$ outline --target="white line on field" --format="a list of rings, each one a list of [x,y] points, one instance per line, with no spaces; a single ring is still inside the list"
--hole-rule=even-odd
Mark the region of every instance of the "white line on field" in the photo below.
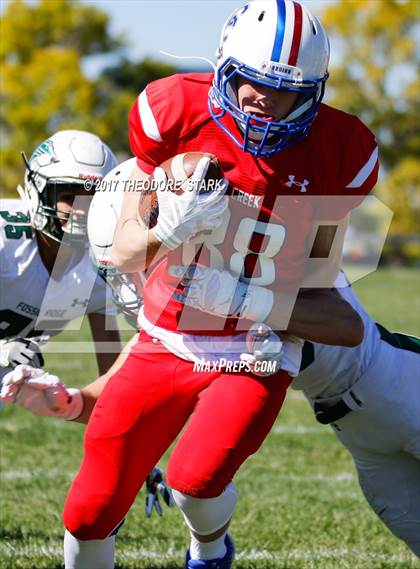
[[[22,470],[0,471],[0,479],[7,480],[28,480],[41,477],[46,479],[51,478],[55,478],[59,476],[72,478],[75,476],[75,472],[71,471],[67,471],[60,469],[36,469],[32,470]],[[332,475],[317,474],[313,475],[300,475],[288,474],[284,475],[280,474],[275,479],[282,480],[286,480],[296,482],[322,482],[329,483],[346,482],[355,480],[355,476],[349,472],[343,472]]]
[[[281,424],[276,426],[271,430],[271,434],[293,434],[300,435],[323,434],[333,434],[333,431],[327,427],[317,426],[309,426],[298,424]],[[16,432],[22,430],[34,428],[34,421],[31,421],[20,418],[15,419],[7,418],[9,419],[0,420],[0,431]],[[54,428],[67,428],[68,424],[67,422],[59,419],[43,418],[45,420]]]
[[[321,482],[330,483],[343,482],[354,481],[356,478],[352,473],[346,472],[330,475],[319,474],[311,475],[278,475],[275,479],[281,480],[285,480],[297,482]]]
[[[63,470],[53,469],[46,470],[38,469],[32,470],[6,471],[0,471],[0,479],[7,480],[23,480],[37,478],[39,477],[44,478],[55,478],[59,476],[63,476],[73,478],[76,473],[72,471],[67,472]]]
[[[292,550],[288,552],[278,552],[272,553],[268,551],[259,551],[253,550],[246,552],[239,552],[235,558],[253,561],[251,560],[266,560],[285,561],[293,559],[296,560],[307,560],[323,558],[328,559],[348,558],[350,556],[356,559],[366,561],[371,561],[375,560],[379,561],[405,562],[410,558],[410,554],[406,555],[367,554],[357,549],[327,549],[323,548],[312,551],[308,551]]]
[[[10,418],[8,419],[0,419],[0,431],[6,431],[12,433],[27,429],[32,429],[36,428],[36,424],[34,420],[26,420],[19,418],[14,419]],[[54,430],[58,428],[68,428],[69,421],[63,421],[65,420],[46,417],[42,417],[42,422],[46,420],[45,424],[50,426]],[[37,421],[40,419],[33,416],[31,417]]]
[[[297,424],[293,424],[289,425],[279,425],[274,427],[271,431],[272,434],[308,434],[317,434],[324,433],[333,434],[332,430],[328,428],[319,426],[308,426]]]
[[[293,560],[332,559],[339,559],[343,558],[367,562],[378,561],[396,563],[406,563],[416,559],[408,553],[404,555],[368,554],[355,548],[329,549],[323,548],[311,551],[291,550],[287,552],[272,552],[265,550],[258,551],[254,549],[237,553],[237,560],[254,561],[260,560],[264,561],[283,562]],[[62,547],[43,545],[35,545],[25,546],[8,544],[0,544],[0,554],[9,558],[35,558],[41,556],[55,557],[61,559],[62,555]],[[172,561],[180,561],[184,556],[186,552],[170,548],[165,552],[145,548],[131,549],[121,547],[120,552],[117,545],[117,559],[138,560],[145,560],[152,559],[157,562]]]

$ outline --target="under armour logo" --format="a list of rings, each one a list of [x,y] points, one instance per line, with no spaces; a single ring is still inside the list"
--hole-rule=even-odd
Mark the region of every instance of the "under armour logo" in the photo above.
[[[303,193],[307,191],[306,186],[308,186],[309,182],[308,180],[304,179],[303,182],[299,182],[295,181],[295,175],[289,175],[288,177],[289,181],[285,183],[287,187],[297,186],[300,187],[300,192]]]
[[[84,307],[85,309],[87,306],[89,301],[86,299],[83,301],[79,301],[79,299],[77,298],[75,299],[73,299],[71,306],[72,307],[76,307],[74,306],[80,305]]]

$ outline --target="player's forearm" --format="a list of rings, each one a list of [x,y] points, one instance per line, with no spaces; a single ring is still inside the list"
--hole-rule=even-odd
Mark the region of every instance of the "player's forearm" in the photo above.
[[[86,424],[89,420],[89,419],[97,400],[102,392],[109,379],[116,373],[126,360],[131,348],[138,341],[138,334],[135,334],[125,346],[109,370],[94,381],[81,389],[81,393],[83,398],[83,413],[74,421]]]
[[[111,259],[114,266],[119,270],[127,273],[140,271],[146,269],[153,261],[157,260],[164,255],[166,251],[162,244],[155,236],[152,230],[147,228],[139,222],[137,213],[138,209],[140,193],[139,191],[125,191],[122,206],[117,225],[111,252]],[[148,178],[147,175],[138,168],[132,173],[131,178],[139,181],[139,183]]]
[[[117,321],[115,317],[99,313],[90,313],[88,317],[95,348],[99,374],[102,375],[108,371],[116,360],[121,351],[122,347]],[[102,348],[104,344],[112,347],[112,351],[106,351]]]
[[[329,289],[306,289],[296,294],[291,287],[286,287],[275,289],[245,283],[229,272],[191,264],[188,268],[181,266],[169,266],[169,274],[183,280],[184,290],[173,294],[175,299],[187,305],[224,318],[234,316],[258,323],[266,322],[274,331],[284,331],[297,337],[331,345],[356,346],[363,340],[363,324],[357,312],[335,292]]]
[[[102,353],[97,353],[96,358],[97,360],[98,370],[101,375],[106,373],[110,368],[117,358],[120,351],[114,351],[116,352]]]
[[[152,262],[157,260],[165,255],[167,251],[162,246],[161,242],[154,236],[153,232],[140,225],[137,219],[132,217],[128,217],[119,221],[111,253],[111,259],[114,266],[119,270],[126,273],[142,271],[146,269]]]
[[[287,333],[312,341],[325,344],[352,347],[357,346],[363,339],[364,329],[362,320],[355,310],[333,290],[317,289],[313,289],[300,292],[295,303],[287,330]],[[276,325],[277,315],[280,311],[278,305],[275,301],[267,323],[275,329],[279,329]]]
[[[108,372],[87,386],[81,389],[81,393],[83,398],[83,410],[81,414],[75,420],[75,421],[83,424],[87,424],[97,400],[110,377]]]

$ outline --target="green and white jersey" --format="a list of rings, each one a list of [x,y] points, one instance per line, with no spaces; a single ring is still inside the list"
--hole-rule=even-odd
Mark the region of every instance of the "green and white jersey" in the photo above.
[[[116,313],[110,295],[107,301],[106,285],[102,279],[96,275],[87,250],[81,260],[70,266],[56,281],[47,271],[39,254],[36,237],[29,223],[29,218],[26,214],[23,201],[14,199],[1,199],[0,204],[0,339],[18,336],[39,336],[42,332],[48,335],[60,333],[68,321],[92,312],[112,314]]]
[[[334,283],[341,296],[356,310],[363,320],[364,328],[364,338],[360,345],[352,348],[314,343],[306,341],[304,345],[301,369],[298,376],[293,380],[292,389],[303,390],[310,399],[331,397],[347,390],[376,363],[380,355],[381,342],[385,341],[389,344],[402,349],[419,352],[420,348],[420,340],[401,334],[392,334],[373,320],[363,307],[343,273],[342,272]]]

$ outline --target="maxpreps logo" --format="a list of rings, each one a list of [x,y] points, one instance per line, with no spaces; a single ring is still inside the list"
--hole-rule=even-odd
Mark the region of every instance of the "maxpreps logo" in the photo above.
[[[206,360],[203,358],[198,361],[195,361],[193,365],[193,371],[196,373],[207,373],[211,372],[224,373],[262,373],[266,375],[273,375],[277,370],[277,362],[273,360],[263,360],[255,362],[254,366],[252,366],[247,362],[239,360],[240,361],[233,361],[222,358],[219,360]]]

